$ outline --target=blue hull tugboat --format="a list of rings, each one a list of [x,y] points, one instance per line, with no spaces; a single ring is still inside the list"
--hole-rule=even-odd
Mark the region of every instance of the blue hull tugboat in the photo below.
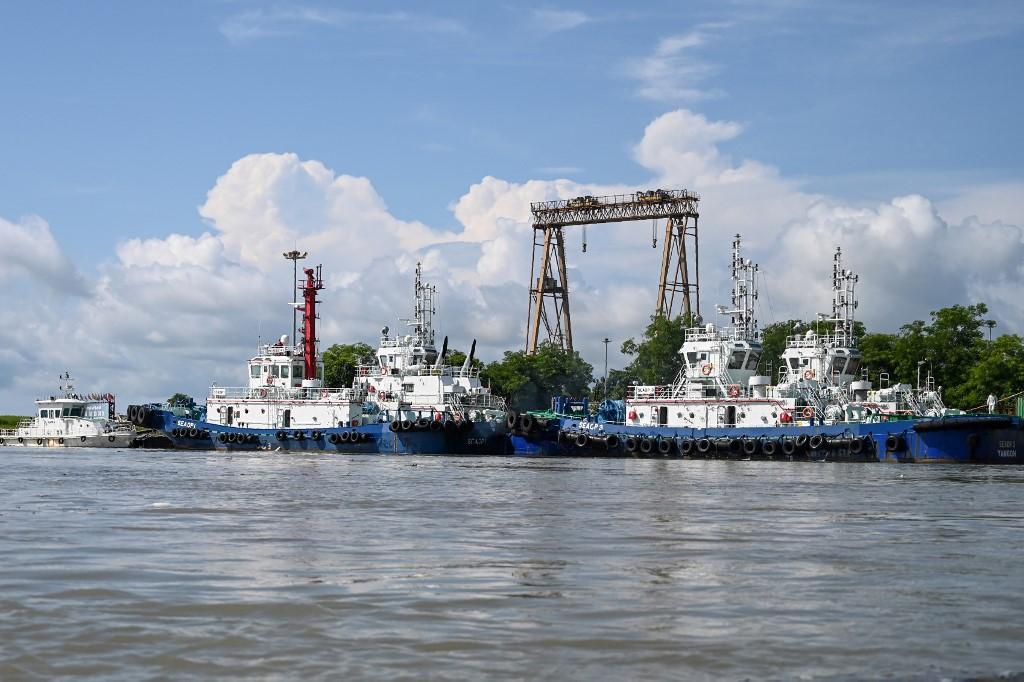
[[[461,367],[446,366],[447,338],[440,354],[436,350],[432,325],[434,287],[422,284],[420,268],[417,264],[415,287],[415,315],[407,323],[413,333],[392,336],[385,326],[374,363],[359,365],[351,388],[324,388],[324,371],[316,336],[318,293],[323,288],[321,268],[304,269],[303,302],[295,307],[302,312],[303,336],[301,344],[290,346],[286,335],[274,344],[262,345],[248,364],[249,386],[234,388],[212,386],[205,405],[132,405],[127,415],[134,424],[163,431],[176,447],[185,449],[329,451],[357,454],[504,454],[511,451],[507,436],[505,403],[481,384],[479,373],[472,365],[473,350]]]
[[[860,375],[861,358],[854,335],[855,286],[858,277],[843,268],[838,248],[834,257],[832,315],[820,316],[829,333],[808,332],[788,338],[777,385],[757,373],[762,350],[754,314],[757,266],[740,257],[740,239],[737,234],[732,257],[733,290],[731,308],[719,307],[719,314],[730,315],[731,326],[720,330],[711,325],[688,329],[682,349],[683,365],[673,384],[659,386],[631,386],[624,401],[605,401],[593,417],[586,402],[555,398],[551,411],[508,416],[509,437],[516,454],[559,456],[623,456],[842,461],[955,462],[1024,464],[1024,432],[1020,418],[997,415],[974,416],[946,408],[930,377],[923,389],[900,383],[875,390]]]

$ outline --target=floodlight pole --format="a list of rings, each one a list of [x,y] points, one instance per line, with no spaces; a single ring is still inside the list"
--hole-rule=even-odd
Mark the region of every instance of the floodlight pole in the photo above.
[[[285,258],[293,261],[293,284],[292,288],[293,292],[293,321],[291,345],[297,346],[297,292],[298,288],[297,283],[297,260],[304,259],[308,256],[308,252],[300,252],[296,249],[283,254]]]

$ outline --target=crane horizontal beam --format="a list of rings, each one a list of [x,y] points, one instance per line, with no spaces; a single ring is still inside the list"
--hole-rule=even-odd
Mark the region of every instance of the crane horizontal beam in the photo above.
[[[583,196],[571,199],[531,203],[531,209],[534,219],[533,228],[538,229],[575,225],[583,225],[648,219],[698,217],[697,206],[700,197],[695,193],[684,190],[662,190],[658,189],[627,194],[597,197]]]

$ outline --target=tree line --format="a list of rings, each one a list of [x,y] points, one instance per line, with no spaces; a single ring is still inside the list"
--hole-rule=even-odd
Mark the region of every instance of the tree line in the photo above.
[[[954,305],[931,312],[929,321],[915,320],[901,326],[896,333],[868,332],[859,321],[854,327],[868,379],[878,388],[881,380],[914,385],[932,377],[936,386],[941,386],[946,405],[966,409],[983,406],[990,393],[1002,398],[1024,391],[1024,340],[1017,334],[1004,334],[991,338],[994,323],[989,318],[986,304]],[[534,355],[519,351],[505,351],[501,359],[485,364],[474,358],[474,366],[480,370],[482,381],[518,410],[548,408],[553,395],[588,396],[594,401],[623,398],[630,384],[652,385],[672,383],[683,364],[679,351],[685,339],[685,329],[701,323],[698,318],[681,316],[673,320],[655,315],[640,337],[627,339],[619,350],[631,361],[622,369],[609,369],[606,392],[604,377],[575,351],[567,352],[551,344],[542,344]],[[777,380],[777,370],[788,336],[812,330],[824,333],[831,330],[817,321],[787,320],[767,326],[762,333],[763,353],[759,370]],[[323,353],[327,386],[350,386],[359,361],[372,361],[374,349],[364,343],[333,345]],[[467,356],[459,350],[449,350],[447,364],[460,366]]]

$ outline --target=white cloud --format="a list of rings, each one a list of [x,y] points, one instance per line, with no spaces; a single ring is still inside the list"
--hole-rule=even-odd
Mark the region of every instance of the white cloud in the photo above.
[[[239,159],[214,183],[199,211],[209,228],[203,235],[124,240],[93,285],[84,281],[42,220],[0,221],[0,236],[9,247],[0,257],[0,276],[6,283],[27,280],[50,292],[51,304],[39,307],[35,297],[15,297],[0,313],[0,407],[19,412],[65,368],[81,375],[82,390],[113,390],[124,400],[160,399],[179,389],[203,396],[210,380],[229,385],[244,381],[244,362],[261,336],[272,339],[290,328],[291,266],[280,254],[295,247],[311,253],[305,264],[324,263],[328,289],[323,293],[322,342],[374,341],[379,328],[411,313],[412,270],[419,259],[428,280],[438,285],[438,330],[463,350],[478,337],[480,356],[491,360],[524,344],[533,235],[530,202],[627,192],[637,189],[685,187],[700,193],[702,307],[706,317],[728,294],[728,252],[732,234],[742,233],[748,256],[761,263],[764,276],[761,321],[809,316],[828,309],[831,257],[836,244],[844,248],[847,266],[861,273],[859,316],[873,329],[890,329],[946,304],[982,300],[990,303],[1003,331],[1024,331],[1024,308],[1016,295],[1024,281],[1024,245],[1012,188],[976,188],[939,206],[916,194],[865,207],[805,192],[773,166],[751,160],[733,160],[724,147],[743,132],[743,125],[681,110],[661,115],[646,127],[633,150],[633,157],[651,176],[641,187],[587,184],[564,179],[515,182],[485,176],[450,205],[458,227],[450,232],[395,217],[368,178],[344,174],[293,154],[253,154]],[[661,242],[652,250],[649,224],[591,226],[586,256],[581,253],[581,229],[565,230],[576,347],[602,371],[605,336],[612,338],[610,366],[622,366],[617,351],[622,339],[640,333],[654,307]],[[996,192],[1005,199],[998,210],[970,211],[973,202]]]
[[[701,89],[700,84],[717,70],[716,66],[696,56],[695,50],[705,44],[708,35],[700,30],[661,39],[652,54],[645,57],[628,60],[625,64],[625,74],[639,82],[637,93],[641,97],[658,101],[697,101],[716,95],[716,92]]]
[[[46,221],[36,216],[30,216],[16,224],[0,218],[0,271],[0,281],[8,281],[21,276],[28,276],[34,283],[58,292],[74,296],[89,296],[91,285],[70,260],[55,240]]]
[[[532,11],[533,23],[539,30],[553,32],[571,30],[592,21],[590,17],[583,12],[575,10],[538,9]]]
[[[464,25],[455,20],[401,11],[381,12],[360,12],[303,6],[285,8],[275,7],[271,8],[259,7],[246,10],[228,17],[220,24],[220,32],[231,42],[237,44],[259,39],[295,35],[311,27],[346,28],[350,27],[365,28],[399,28],[407,31],[425,33],[461,33],[465,31]]]

